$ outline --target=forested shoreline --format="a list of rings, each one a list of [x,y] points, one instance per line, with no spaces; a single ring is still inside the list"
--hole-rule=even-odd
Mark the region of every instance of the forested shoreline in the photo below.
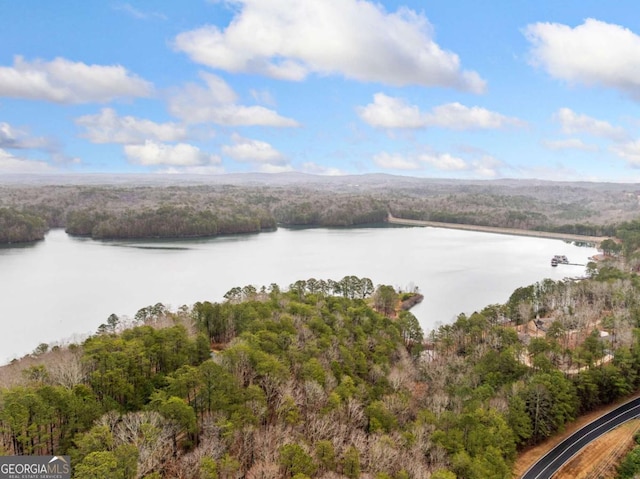
[[[39,216],[28,212],[10,208],[0,208],[0,244],[6,244],[32,242],[44,239],[44,236],[48,229],[45,220]]]
[[[413,315],[398,306],[408,295],[352,275],[337,281],[312,279],[296,281],[285,289],[277,285],[233,287],[220,304],[204,301],[172,311],[159,304],[144,307],[130,320],[111,315],[94,335],[81,344],[64,347],[39,346],[32,355],[0,369],[0,450],[7,454],[70,454],[76,478],[327,478],[509,479],[517,451],[559,433],[575,417],[633,393],[640,387],[640,289],[638,277],[619,268],[620,257],[614,256],[589,269],[591,277],[581,281],[546,281],[517,289],[505,305],[492,305],[441,327],[426,339]]]
[[[433,181],[413,179],[369,177],[365,176],[346,179],[316,179],[301,183],[177,184],[148,186],[134,185],[0,185],[0,208],[5,211],[0,230],[0,243],[41,240],[48,228],[65,228],[69,234],[101,239],[206,237],[222,234],[240,234],[272,230],[278,226],[300,226],[347,227],[385,222],[389,213],[399,218],[599,236],[614,236],[619,225],[636,217],[640,211],[637,194],[632,185],[625,187],[607,184],[518,183]]]

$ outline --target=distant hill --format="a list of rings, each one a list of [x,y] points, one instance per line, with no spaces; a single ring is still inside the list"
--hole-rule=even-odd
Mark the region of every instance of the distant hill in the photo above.
[[[66,227],[69,232],[97,237],[148,237],[172,235],[185,236],[254,232],[278,226],[350,226],[385,222],[388,213],[403,219],[596,236],[613,236],[617,225],[640,217],[640,185],[618,183],[561,182],[510,179],[488,180],[468,180],[425,178],[379,174],[324,176],[293,172],[272,174],[262,173],[235,173],[220,175],[119,175],[103,174],[75,175],[6,175],[0,178],[0,206],[40,217],[50,227]],[[189,218],[186,225],[178,225],[177,217],[170,228],[159,227],[168,211],[182,211],[181,215]]]

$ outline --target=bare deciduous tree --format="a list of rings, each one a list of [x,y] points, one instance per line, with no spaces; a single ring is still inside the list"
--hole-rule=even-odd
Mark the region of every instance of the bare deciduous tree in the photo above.
[[[82,383],[85,381],[87,373],[85,365],[81,362],[81,354],[79,350],[72,351],[68,349],[62,349],[52,355],[51,361],[48,364],[47,368],[49,373],[50,381],[55,384],[70,388]]]
[[[138,451],[138,462],[137,477],[141,478],[150,473],[161,470],[164,462],[170,457],[173,449],[172,437],[174,433],[167,428],[166,422],[158,413],[151,411],[129,413],[121,417],[112,430],[117,443],[134,445]]]

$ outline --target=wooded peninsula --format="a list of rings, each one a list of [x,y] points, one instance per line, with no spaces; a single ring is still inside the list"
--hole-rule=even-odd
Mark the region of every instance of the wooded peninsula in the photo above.
[[[384,186],[386,178],[376,178],[364,187],[353,178],[330,185],[58,185],[0,186],[4,224],[34,223],[32,228],[64,227],[71,232],[101,238],[200,234],[237,232],[231,226],[258,231],[282,224],[346,226],[377,221],[375,214],[434,219],[471,218],[479,224],[566,229],[613,236],[601,244],[602,256],[587,266],[585,278],[541,282],[516,289],[505,304],[494,304],[425,335],[414,315],[399,306],[416,296],[358,276],[330,279],[309,278],[286,284],[232,286],[221,302],[202,301],[171,310],[160,303],[143,307],[131,319],[110,315],[92,336],[78,344],[51,347],[42,343],[31,354],[0,369],[0,454],[71,455],[74,478],[294,479],[509,479],[519,453],[561,432],[574,418],[640,391],[640,226],[637,197],[631,185],[569,184],[504,182],[487,183],[407,180],[403,190]],[[633,477],[640,468],[640,450],[633,450],[617,471],[618,457],[610,461],[611,477]]]

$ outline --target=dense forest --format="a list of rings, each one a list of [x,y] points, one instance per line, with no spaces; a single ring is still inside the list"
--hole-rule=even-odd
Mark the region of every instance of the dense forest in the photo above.
[[[0,452],[4,454],[69,454],[76,478],[360,478],[509,479],[518,451],[556,434],[579,415],[638,390],[640,377],[640,279],[622,265],[618,253],[589,268],[590,279],[543,282],[517,289],[506,304],[488,307],[440,328],[425,339],[415,316],[397,307],[408,295],[386,285],[374,286],[369,279],[350,276],[337,280],[302,279],[284,289],[277,285],[233,287],[220,304],[204,301],[172,311],[160,304],[142,307],[131,320],[111,315],[86,342],[68,347],[39,346],[32,355],[0,369]]]
[[[46,222],[40,217],[29,212],[6,208],[0,208],[0,244],[6,244],[22,242],[30,242],[44,239],[44,236],[48,228]]]
[[[626,187],[601,185],[532,185],[407,182],[398,190],[385,187],[385,181],[367,184],[130,186],[0,186],[0,231],[10,243],[41,238],[48,228],[63,227],[72,234],[102,238],[183,237],[264,231],[283,225],[352,225],[383,221],[389,211],[395,216],[530,228],[616,235],[601,242],[602,257],[588,265],[585,279],[545,280],[516,289],[505,304],[490,305],[424,336],[416,317],[400,306],[414,295],[352,275],[338,280],[309,278],[284,286],[233,286],[219,303],[203,300],[171,311],[160,303],[141,308],[131,319],[112,315],[82,344],[59,346],[39,345],[32,354],[0,369],[0,454],[71,455],[74,478],[294,479],[508,479],[519,452],[557,434],[576,417],[640,390],[640,222],[637,218],[637,196]],[[640,454],[635,448],[618,467],[622,478],[637,474]]]
[[[63,227],[69,234],[105,238],[199,237],[272,230],[278,226],[320,226],[343,227],[384,222],[389,214],[401,218],[601,236],[613,235],[621,223],[635,219],[640,212],[638,192],[630,185],[509,181],[483,182],[450,181],[368,175],[336,178],[306,177],[293,181],[275,175],[257,180],[248,177],[243,180],[223,176],[204,182],[137,185],[132,181],[119,185],[56,184],[42,185],[0,184],[0,207],[4,212],[1,232],[0,243],[40,240],[45,229]]]

